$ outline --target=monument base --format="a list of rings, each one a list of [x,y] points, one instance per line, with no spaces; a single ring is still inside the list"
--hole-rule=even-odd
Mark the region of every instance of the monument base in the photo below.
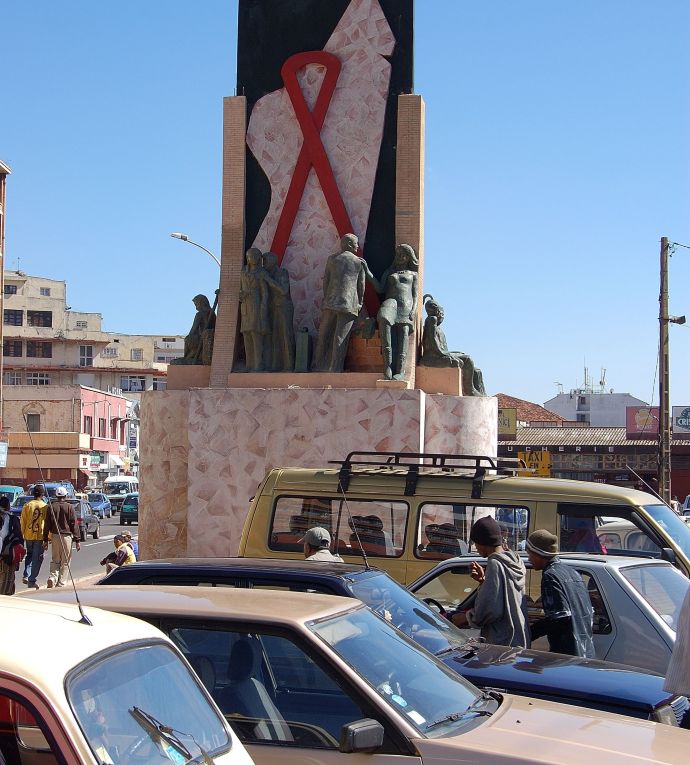
[[[142,393],[142,429],[148,434],[140,454],[140,551],[143,559],[189,556],[230,556],[236,554],[251,497],[269,469],[282,466],[318,467],[345,457],[352,450],[431,452],[495,455],[497,446],[497,399],[492,397],[463,397],[427,394],[422,391],[393,387],[388,380],[385,387],[348,388],[249,388],[168,390]]]

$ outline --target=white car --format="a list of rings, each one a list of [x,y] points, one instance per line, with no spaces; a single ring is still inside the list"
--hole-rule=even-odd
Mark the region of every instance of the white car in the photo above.
[[[213,762],[217,765],[251,765],[251,759],[180,652],[169,639],[151,625],[129,617],[91,608],[80,609],[76,604],[45,603],[36,599],[0,596],[3,632],[7,639],[0,655],[0,764],[5,765],[96,765],[156,764]]]
[[[596,658],[644,668],[665,674],[675,639],[676,620],[690,581],[668,562],[656,559],[586,554],[562,554],[559,559],[578,570],[588,587],[594,610],[594,638]],[[419,597],[439,602],[445,609],[452,609],[473,598],[474,588],[466,585],[472,560],[485,561],[477,556],[464,556],[443,561],[412,583],[409,588]],[[530,614],[537,618],[541,614],[539,602],[530,605]],[[532,648],[549,650],[545,637],[533,644]],[[529,578],[539,576],[538,572],[528,570]]]

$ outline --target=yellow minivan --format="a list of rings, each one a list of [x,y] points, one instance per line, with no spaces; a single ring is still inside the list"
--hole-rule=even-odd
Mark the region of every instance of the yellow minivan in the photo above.
[[[354,452],[333,468],[276,468],[269,471],[251,501],[240,544],[239,556],[286,558],[303,556],[302,536],[310,526],[323,526],[332,534],[332,549],[350,563],[364,560],[384,570],[400,582],[408,584],[441,560],[470,552],[469,530],[476,519],[486,515],[494,516],[503,529],[507,546],[523,551],[527,535],[537,528],[545,528],[557,535],[562,552],[616,553],[602,545],[596,529],[615,521],[632,523],[647,540],[637,551],[626,549],[620,553],[659,557],[675,564],[686,576],[690,576],[690,528],[667,506],[651,494],[616,486],[583,481],[515,476],[516,462],[491,457],[380,452]]]

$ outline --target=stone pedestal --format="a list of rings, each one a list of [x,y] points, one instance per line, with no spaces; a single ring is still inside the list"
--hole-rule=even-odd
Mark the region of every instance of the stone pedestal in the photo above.
[[[142,558],[193,556],[227,556],[236,554],[250,499],[269,468],[284,466],[324,467],[330,459],[343,459],[351,450],[418,451],[495,455],[497,442],[497,404],[495,398],[428,395],[421,391],[389,386],[376,388],[244,388],[172,390],[142,394],[142,427],[148,435],[140,454],[140,546]],[[264,375],[266,382],[275,375]]]

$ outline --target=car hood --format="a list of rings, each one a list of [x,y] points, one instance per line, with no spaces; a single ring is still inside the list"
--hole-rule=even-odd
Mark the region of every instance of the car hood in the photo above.
[[[597,703],[623,706],[648,712],[667,702],[672,695],[663,690],[663,677],[650,671],[608,662],[540,651],[483,644],[478,644],[475,650],[459,649],[440,657],[448,666],[477,686],[495,688],[526,695],[563,697],[564,702],[568,699],[583,699],[593,706]]]
[[[469,762],[489,765],[531,763],[562,765],[591,765],[596,762],[611,765],[647,765],[657,763],[666,765],[687,761],[687,732],[675,727],[622,716],[554,703],[506,695],[500,709],[476,727],[459,735],[434,739],[418,738],[412,739],[425,765],[439,765],[452,762]]]

